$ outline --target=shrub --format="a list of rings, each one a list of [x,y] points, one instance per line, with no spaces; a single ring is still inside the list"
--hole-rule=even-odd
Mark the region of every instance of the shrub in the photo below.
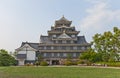
[[[29,63],[25,64],[25,66],[33,66],[33,64],[32,63]]]
[[[120,62],[109,62],[105,64],[107,64],[107,66],[117,67],[120,67]]]
[[[115,67],[120,67],[120,62],[99,62],[96,64],[108,65],[106,66]]]
[[[30,64],[28,63],[26,64],[24,65],[26,66],[30,66]]]
[[[40,64],[37,60],[35,63],[36,66],[40,65]]]
[[[77,65],[79,63],[75,62],[72,62],[72,65]]]
[[[0,49],[0,66],[7,66],[16,65],[16,61],[14,57],[9,54],[8,53],[6,50],[2,49]]]
[[[84,60],[80,60],[79,59],[78,64],[85,64],[85,61]]]
[[[39,64],[42,66],[48,66],[48,63],[45,61],[43,61]]]
[[[91,66],[92,64],[92,62],[88,61],[84,62],[88,65],[86,66]]]
[[[72,62],[67,60],[66,62],[65,60],[65,65],[68,66],[72,65]]]

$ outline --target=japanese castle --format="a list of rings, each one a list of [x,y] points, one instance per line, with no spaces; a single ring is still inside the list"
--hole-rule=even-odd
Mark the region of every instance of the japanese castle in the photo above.
[[[22,43],[20,47],[16,49],[17,54],[16,56],[17,62],[18,60],[18,65],[24,65],[28,63],[33,64],[37,61],[39,56],[41,56],[45,62],[46,61],[49,65],[58,65],[63,64],[64,60],[66,60],[68,57],[68,55],[71,55],[71,58],[74,60],[78,59],[81,53],[85,52],[87,49],[91,47],[91,45],[90,44],[86,42],[86,40],[84,36],[79,36],[80,31],[77,31],[74,26],[71,26],[72,22],[72,21],[67,20],[64,16],[60,19],[55,21],[55,22],[54,26],[51,26],[51,30],[47,31],[48,33],[48,35],[41,35],[40,37],[40,41],[39,43],[23,42]]]

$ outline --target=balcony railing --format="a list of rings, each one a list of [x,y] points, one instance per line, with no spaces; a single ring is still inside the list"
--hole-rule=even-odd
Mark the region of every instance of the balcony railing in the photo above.
[[[38,50],[41,52],[84,52],[86,50]]]
[[[67,34],[77,34],[81,31],[71,31],[73,32],[69,31],[66,31]],[[58,34],[59,32],[59,34],[64,32],[58,31],[48,31],[49,34],[54,34],[52,33]]]
[[[92,45],[88,43],[82,44],[58,44],[60,43],[52,44],[42,44],[42,43],[38,46],[89,46]]]

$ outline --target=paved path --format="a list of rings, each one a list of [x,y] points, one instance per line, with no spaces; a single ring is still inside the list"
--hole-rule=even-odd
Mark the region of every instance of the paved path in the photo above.
[[[74,66],[76,65],[71,66],[59,65],[52,65],[50,66],[10,66],[13,67],[84,67],[89,68],[87,67],[98,68],[109,68],[116,69],[120,69],[120,67],[113,67],[101,66],[76,66],[78,65]]]
[[[76,65],[70,66],[58,65],[52,65],[50,66],[46,66],[49,67],[86,67],[99,68],[111,68],[116,69],[120,69],[120,67],[113,67],[101,66],[74,66]],[[44,66],[38,66],[39,67],[46,67]],[[36,66],[36,67],[37,67],[37,66]]]

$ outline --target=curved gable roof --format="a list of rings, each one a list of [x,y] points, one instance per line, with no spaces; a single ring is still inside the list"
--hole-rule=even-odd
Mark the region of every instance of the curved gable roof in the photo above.
[[[72,38],[66,34],[67,33],[65,33],[61,34],[58,38]]]
[[[77,43],[80,44],[88,44],[84,36],[78,36],[77,39],[78,39]]]
[[[22,42],[21,46],[15,50],[17,51],[21,50],[26,44],[29,45],[32,49],[37,50],[39,49],[39,43],[32,43],[26,42]]]

